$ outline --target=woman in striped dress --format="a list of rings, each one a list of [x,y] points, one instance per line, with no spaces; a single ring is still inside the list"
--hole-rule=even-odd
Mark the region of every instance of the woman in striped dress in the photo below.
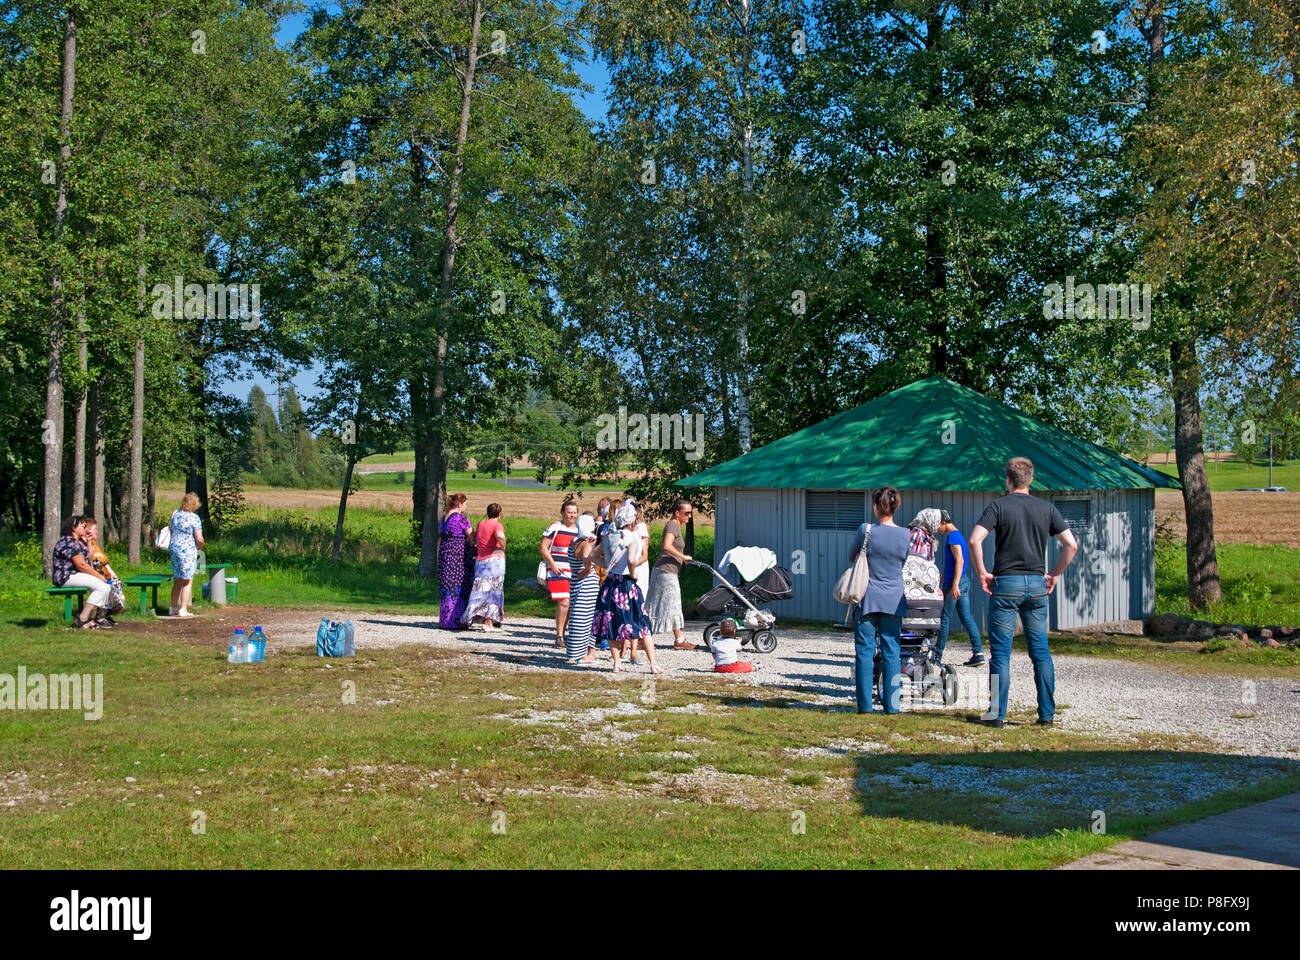
[[[571,577],[570,545],[579,533],[575,525],[579,510],[573,499],[567,499],[561,507],[561,522],[552,522],[543,533],[540,545],[540,553],[547,568],[546,582],[549,594],[556,603],[555,636],[555,647],[565,647],[565,630],[569,614]]]
[[[572,576],[570,590],[570,610],[565,633],[567,661],[572,664],[588,664],[596,662],[591,627],[601,580],[592,563],[595,546],[595,520],[592,514],[584,513],[577,521],[578,536],[570,547]]]

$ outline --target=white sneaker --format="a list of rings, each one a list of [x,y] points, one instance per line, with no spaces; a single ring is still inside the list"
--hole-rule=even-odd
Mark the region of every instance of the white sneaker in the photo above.
[[[169,607],[169,616],[174,617],[178,615],[178,609],[175,607]]]

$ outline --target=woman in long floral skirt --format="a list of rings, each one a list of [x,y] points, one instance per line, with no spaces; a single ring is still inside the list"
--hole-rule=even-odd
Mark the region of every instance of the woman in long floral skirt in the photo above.
[[[462,493],[448,495],[445,516],[440,528],[439,565],[439,585],[440,589],[439,622],[441,628],[451,630],[464,629],[466,625],[464,616],[472,586],[476,551],[472,537],[473,526],[464,513],[467,497]]]
[[[505,546],[506,536],[500,518],[502,507],[495,502],[487,506],[487,518],[479,524],[474,537],[476,556],[472,587],[464,617],[471,630],[493,631],[503,624],[504,606]]]
[[[593,638],[608,641],[613,657],[613,672],[622,672],[621,659],[624,649],[635,639],[645,639],[651,635],[650,623],[644,611],[643,597],[633,574],[643,548],[641,540],[633,531],[636,521],[636,504],[629,498],[618,509],[614,518],[616,530],[605,535],[604,549],[608,572],[601,587],[592,629]],[[653,644],[646,644],[645,649],[652,673],[661,673],[655,662]]]

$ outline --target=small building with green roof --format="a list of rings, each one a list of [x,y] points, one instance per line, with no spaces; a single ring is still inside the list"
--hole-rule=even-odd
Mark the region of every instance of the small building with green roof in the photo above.
[[[901,491],[902,503],[894,521],[906,525],[923,507],[945,508],[968,539],[987,503],[1005,493],[1005,462],[1015,456],[1028,456],[1036,466],[1031,492],[1055,503],[1076,536],[1080,551],[1051,596],[1049,627],[1059,629],[1151,616],[1155,600],[1154,489],[1179,487],[1177,481],[1119,454],[1034,419],[998,401],[941,377],[931,377],[912,384],[680,481],[682,487],[716,487],[715,564],[731,546],[768,546],[792,573],[795,597],[772,607],[778,615],[807,619],[842,619],[846,608],[832,599],[833,584],[848,565],[850,544],[860,524],[872,517],[868,491],[890,483]],[[972,610],[981,627],[987,630],[987,595],[973,583]],[[990,570],[996,545],[991,535],[983,550]],[[1049,539],[1045,566],[1054,562],[1057,544]]]

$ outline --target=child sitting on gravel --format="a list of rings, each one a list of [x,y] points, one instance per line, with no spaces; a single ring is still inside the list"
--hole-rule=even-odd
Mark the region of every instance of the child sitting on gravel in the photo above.
[[[715,672],[724,673],[747,673],[755,670],[755,665],[739,659],[741,643],[737,635],[737,625],[734,619],[724,619],[720,622],[718,637],[711,642],[711,647],[715,660]]]

